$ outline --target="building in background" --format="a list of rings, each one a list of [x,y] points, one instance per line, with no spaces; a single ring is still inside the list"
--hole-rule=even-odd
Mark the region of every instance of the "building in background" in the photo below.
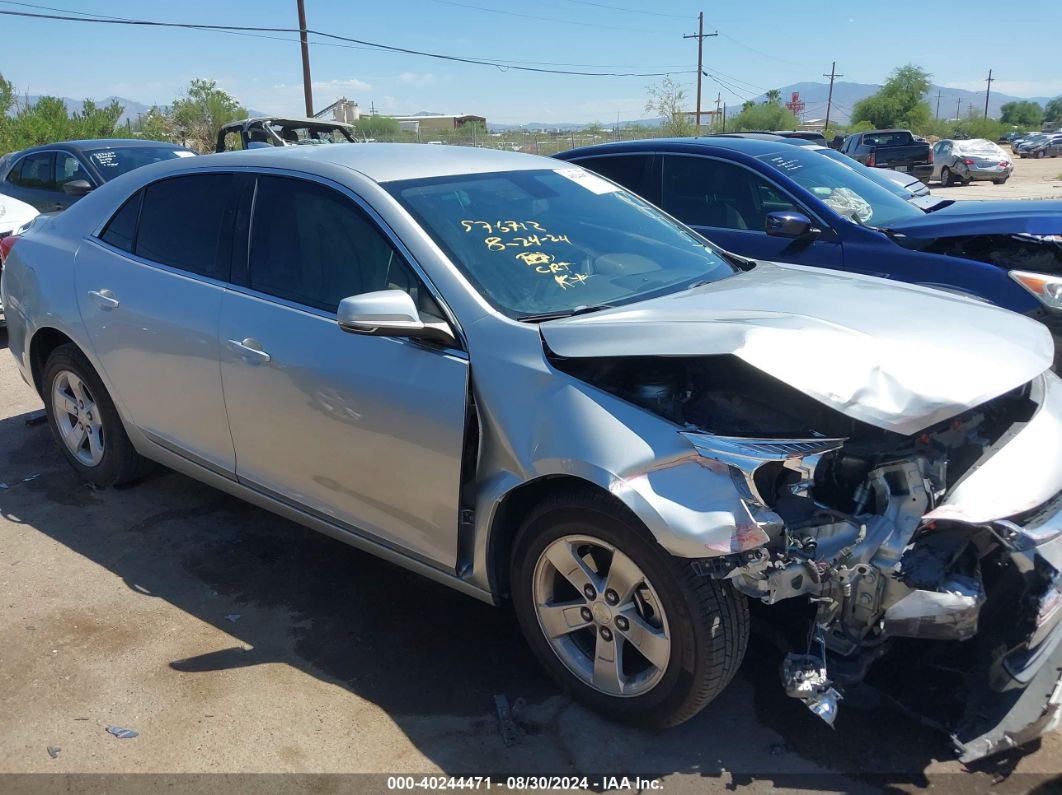
[[[359,121],[360,115],[359,107],[356,101],[351,101],[344,97],[342,97],[323,109],[314,114],[314,118],[336,121],[348,124],[355,124]]]
[[[400,129],[421,135],[440,134],[450,134],[469,124],[475,124],[485,129],[486,123],[486,118],[479,115],[458,115],[396,115],[389,117],[399,121]]]

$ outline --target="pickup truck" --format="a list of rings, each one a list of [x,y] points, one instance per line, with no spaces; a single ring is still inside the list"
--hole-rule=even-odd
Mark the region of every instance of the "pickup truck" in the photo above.
[[[930,144],[923,140],[919,140],[908,130],[891,129],[893,130],[877,130],[849,135],[840,151],[868,167],[886,168],[911,174],[926,183],[931,175],[933,158]]]

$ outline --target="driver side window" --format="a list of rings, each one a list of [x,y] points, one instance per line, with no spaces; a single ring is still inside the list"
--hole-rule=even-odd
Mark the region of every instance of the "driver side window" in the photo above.
[[[734,164],[709,158],[671,155],[663,158],[663,181],[662,208],[684,222],[692,226],[763,232],[765,228],[766,216],[769,212],[797,209],[794,203],[783,193],[753,171]]]
[[[255,290],[321,310],[335,312],[341,299],[353,295],[389,289],[399,289],[410,294],[420,312],[441,317],[441,311],[416,274],[369,217],[352,201],[335,190],[313,182],[287,177],[260,176],[257,183],[250,237],[248,286]]]

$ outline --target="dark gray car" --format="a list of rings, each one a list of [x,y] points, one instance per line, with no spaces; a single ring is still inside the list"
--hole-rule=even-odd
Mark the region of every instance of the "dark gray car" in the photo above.
[[[6,156],[0,163],[0,193],[13,197],[33,206],[41,212],[52,212],[65,209],[78,199],[111,179],[141,166],[178,157],[195,155],[190,149],[170,143],[135,139],[100,139],[61,142],[27,149]]]

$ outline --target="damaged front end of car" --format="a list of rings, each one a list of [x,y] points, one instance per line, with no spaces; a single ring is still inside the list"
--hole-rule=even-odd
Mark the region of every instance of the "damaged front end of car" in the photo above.
[[[729,581],[736,590],[765,605],[800,604],[809,621],[784,665],[784,689],[831,725],[845,693],[868,688],[949,733],[965,763],[1028,742],[1058,723],[1062,624],[1062,381],[1049,371],[1020,386],[914,432],[872,424],[811,397],[732,355],[712,356],[628,356],[558,359],[554,363],[570,374],[674,422],[705,465],[729,475],[751,521],[735,550],[715,550],[691,563],[700,575]]]

